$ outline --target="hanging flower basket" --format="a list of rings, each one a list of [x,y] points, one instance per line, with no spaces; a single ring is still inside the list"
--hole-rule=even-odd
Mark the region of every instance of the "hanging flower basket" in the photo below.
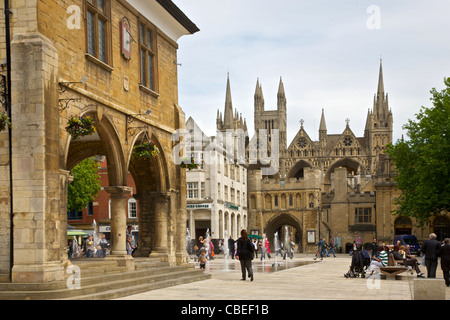
[[[65,129],[70,135],[71,133],[72,138],[76,139],[81,136],[92,135],[96,130],[95,125],[94,127],[92,118],[88,117],[84,117],[74,116],[69,119],[68,124]]]
[[[0,112],[0,131],[2,131],[4,130],[11,125],[10,119],[4,112]]]
[[[144,142],[140,144],[133,147],[133,155],[140,158],[153,158],[157,156],[160,152],[158,148],[153,143],[149,141],[150,142]]]
[[[187,168],[189,170],[197,169],[199,165],[196,162],[195,164],[194,158],[191,158],[190,163],[189,160],[183,160],[180,165],[181,168]]]

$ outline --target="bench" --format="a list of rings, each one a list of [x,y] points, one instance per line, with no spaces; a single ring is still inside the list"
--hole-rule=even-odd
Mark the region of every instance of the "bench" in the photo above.
[[[395,281],[395,276],[404,272],[408,270],[408,268],[404,265],[402,260],[395,260],[392,254],[389,254],[388,261],[388,266],[384,267],[380,267],[380,272],[385,275],[387,279],[394,279]]]
[[[395,281],[395,276],[404,272],[408,270],[408,268],[404,266],[388,266],[384,267],[380,267],[380,272],[385,275],[387,279],[394,279]]]

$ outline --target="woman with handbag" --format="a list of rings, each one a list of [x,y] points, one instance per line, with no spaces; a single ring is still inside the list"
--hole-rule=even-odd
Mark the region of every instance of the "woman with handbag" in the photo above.
[[[236,258],[240,261],[242,276],[242,280],[246,280],[246,270],[252,282],[254,278],[253,276],[252,263],[255,249],[248,236],[247,232],[244,228],[241,232],[241,237],[237,241],[237,247]]]

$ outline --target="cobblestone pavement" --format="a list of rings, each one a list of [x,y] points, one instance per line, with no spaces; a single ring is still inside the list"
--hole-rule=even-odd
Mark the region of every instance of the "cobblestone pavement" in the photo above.
[[[409,272],[403,273],[399,280],[389,280],[385,279],[371,280],[360,278],[345,278],[343,274],[348,271],[352,258],[347,254],[338,254],[334,257],[325,258],[321,261],[313,261],[313,255],[296,254],[294,259],[282,260],[279,256],[276,264],[274,256],[262,263],[259,259],[253,260],[254,278],[252,283],[248,278],[245,282],[241,280],[239,260],[227,260],[220,256],[209,263],[205,271],[212,275],[211,279],[146,292],[122,298],[119,300],[239,300],[243,299],[243,293],[253,300],[411,300],[413,296],[413,286],[416,275]],[[450,300],[450,288],[445,286],[446,300]],[[444,282],[440,266],[438,266],[437,275]],[[426,273],[426,268],[421,266],[422,272]]]

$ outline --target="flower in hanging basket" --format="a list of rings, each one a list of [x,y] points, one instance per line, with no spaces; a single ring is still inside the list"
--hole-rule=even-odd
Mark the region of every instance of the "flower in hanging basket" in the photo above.
[[[11,125],[10,119],[4,112],[0,112],[0,131],[6,130],[4,129],[8,127]]]
[[[82,117],[74,116],[69,119],[68,124],[65,129],[74,139],[76,139],[81,136],[92,135],[96,130],[95,125],[94,127],[92,118],[88,117]]]
[[[140,144],[133,147],[133,155],[140,158],[152,158],[157,156],[160,152],[158,148],[153,143],[149,141],[150,142],[144,142]]]
[[[190,163],[187,159],[182,161],[180,165],[182,169],[183,168],[187,168],[188,170],[197,169],[199,165],[196,162],[195,164],[194,158],[191,158]]]

